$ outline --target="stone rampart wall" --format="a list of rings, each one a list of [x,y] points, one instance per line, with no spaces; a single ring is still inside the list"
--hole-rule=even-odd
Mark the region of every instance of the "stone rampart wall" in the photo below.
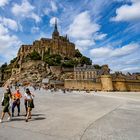
[[[95,91],[93,90],[104,91],[132,91],[136,92],[134,91],[140,92],[140,80],[127,80],[127,81],[123,79],[117,80],[119,79],[111,81],[111,77],[108,75],[104,76],[101,77],[101,82],[94,82],[91,80],[81,80],[67,79],[65,80],[64,87],[67,89],[84,90],[91,90]]]
[[[133,80],[129,81],[126,81],[127,90],[130,91],[140,91],[140,80]]]
[[[96,83],[91,80],[78,80],[66,79],[64,85],[65,88],[68,89],[83,90],[96,90],[100,91],[101,89],[101,83]]]

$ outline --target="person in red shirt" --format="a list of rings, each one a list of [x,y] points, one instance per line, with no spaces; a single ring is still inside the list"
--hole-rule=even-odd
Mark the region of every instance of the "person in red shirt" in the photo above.
[[[14,110],[17,105],[18,112],[18,116],[20,116],[20,98],[22,98],[22,94],[19,92],[19,88],[18,90],[17,88],[16,93],[13,94],[13,98],[12,111],[12,117],[14,117]]]

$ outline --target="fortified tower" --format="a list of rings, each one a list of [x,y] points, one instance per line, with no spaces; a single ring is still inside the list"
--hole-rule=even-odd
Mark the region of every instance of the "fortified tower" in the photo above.
[[[102,90],[105,91],[113,91],[113,86],[112,79],[111,75],[101,75],[101,80]]]

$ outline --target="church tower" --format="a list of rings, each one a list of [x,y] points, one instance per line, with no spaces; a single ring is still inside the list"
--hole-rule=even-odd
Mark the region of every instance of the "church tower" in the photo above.
[[[52,36],[53,39],[55,39],[59,37],[59,34],[57,26],[57,19],[55,19],[55,23],[54,30]]]

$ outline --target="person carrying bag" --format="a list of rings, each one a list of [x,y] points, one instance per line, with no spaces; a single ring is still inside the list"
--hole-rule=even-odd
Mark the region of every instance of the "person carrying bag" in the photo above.
[[[32,109],[36,106],[34,106],[34,102],[33,98],[34,96],[30,91],[27,87],[26,92],[24,96],[25,96],[25,99],[27,103],[27,115],[25,121],[28,122],[28,119],[31,119],[31,113]]]
[[[8,116],[8,121],[12,120],[11,119],[11,114],[9,110],[10,100],[10,98],[12,98],[11,92],[9,88],[6,88],[6,91],[3,95],[2,99],[2,103],[1,103],[3,107],[2,113],[0,121],[0,123],[2,123],[6,112],[7,114],[8,112],[9,118]]]

